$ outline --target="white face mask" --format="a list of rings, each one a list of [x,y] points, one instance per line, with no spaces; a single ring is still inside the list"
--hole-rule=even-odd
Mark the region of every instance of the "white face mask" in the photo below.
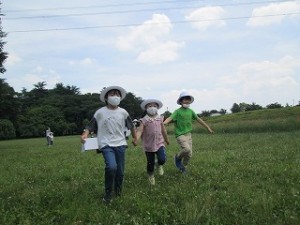
[[[146,110],[149,115],[153,116],[157,114],[158,109],[155,107],[148,107],[150,108],[146,108],[148,109]]]
[[[190,106],[190,104],[183,104],[181,105],[185,108],[189,108]]]
[[[118,96],[108,96],[108,100],[107,98],[108,103],[114,106],[118,106],[120,104],[121,98]]]

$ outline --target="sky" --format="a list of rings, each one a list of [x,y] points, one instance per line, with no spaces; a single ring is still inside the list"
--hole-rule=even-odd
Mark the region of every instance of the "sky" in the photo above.
[[[9,53],[4,65],[7,71],[0,76],[19,93],[24,87],[30,92],[38,82],[46,82],[46,89],[53,89],[57,83],[78,87],[81,93],[99,93],[105,87],[113,85],[121,86],[127,91],[142,99],[153,98],[161,100],[163,104],[162,113],[167,110],[172,112],[179,107],[176,102],[182,91],[188,91],[195,99],[191,107],[197,113],[204,111],[225,109],[229,114],[234,103],[254,103],[264,107],[275,102],[284,105],[297,105],[300,100],[300,1],[214,0],[105,0],[101,1],[91,0],[56,0],[52,1],[26,0],[26,4],[20,0],[2,0],[2,30],[6,33],[4,51]]]

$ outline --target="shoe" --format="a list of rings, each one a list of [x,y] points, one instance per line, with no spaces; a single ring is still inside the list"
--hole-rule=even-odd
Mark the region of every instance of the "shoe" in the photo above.
[[[175,165],[180,171],[183,166],[181,162],[181,158],[180,160],[175,154],[174,159]]]
[[[186,175],[186,169],[182,164],[182,168],[181,166],[180,170],[182,173],[182,174]]]
[[[104,199],[102,199],[105,204],[109,204],[112,200],[112,195],[110,194],[105,194],[103,198]]]
[[[158,172],[160,176],[164,175],[164,170],[162,165],[159,165],[158,168]]]
[[[149,181],[150,185],[155,185],[155,179],[154,175],[149,175]]]

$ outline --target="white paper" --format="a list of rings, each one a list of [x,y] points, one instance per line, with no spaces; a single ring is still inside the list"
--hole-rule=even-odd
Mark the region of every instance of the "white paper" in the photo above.
[[[93,150],[98,149],[98,143],[97,138],[87,138],[86,140],[85,138],[85,142],[86,143],[82,144],[82,151]]]

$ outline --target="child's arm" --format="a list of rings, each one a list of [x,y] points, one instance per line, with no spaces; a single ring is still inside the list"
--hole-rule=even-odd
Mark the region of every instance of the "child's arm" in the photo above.
[[[215,133],[214,132],[205,122],[205,120],[204,122],[201,118],[197,117],[197,121],[211,133]]]
[[[170,117],[169,117],[162,123],[165,125],[166,125],[172,121],[173,119]]]
[[[140,123],[140,125],[136,130],[135,135],[136,133],[135,137],[136,136],[132,142],[136,147],[138,141],[141,137],[143,132],[144,127],[143,123]]]
[[[131,131],[132,136],[133,140],[132,142],[135,146],[137,142],[137,130],[134,126],[131,130]]]
[[[162,134],[166,143],[168,144],[166,145],[169,145],[169,141],[166,128],[165,129],[164,123],[161,123],[161,126]]]

